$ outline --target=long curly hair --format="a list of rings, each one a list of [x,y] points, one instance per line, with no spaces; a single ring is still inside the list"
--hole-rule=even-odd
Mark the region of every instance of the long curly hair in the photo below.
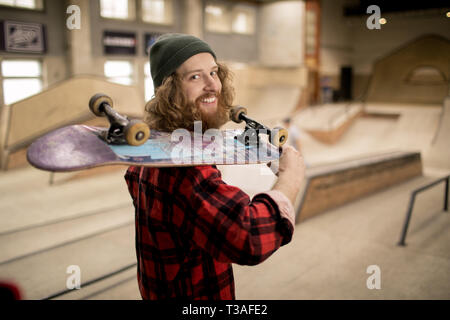
[[[217,118],[212,125],[205,122],[200,111],[195,103],[189,102],[182,89],[181,80],[179,76],[175,73],[166,78],[161,85],[156,89],[154,98],[147,102],[145,109],[144,121],[148,124],[151,129],[163,131],[172,131],[181,128],[193,131],[195,121],[203,121],[203,132],[211,127],[220,126],[229,121],[229,110],[231,109],[234,98],[234,89],[232,86],[232,73],[224,63],[217,63],[218,67],[218,76],[222,85],[222,89],[218,97],[218,111]]]

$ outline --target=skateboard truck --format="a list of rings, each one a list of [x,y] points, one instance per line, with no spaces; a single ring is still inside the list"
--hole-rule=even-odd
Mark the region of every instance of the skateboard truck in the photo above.
[[[128,144],[134,146],[139,146],[146,142],[150,135],[150,130],[147,124],[138,120],[130,120],[127,116],[123,116],[113,109],[113,103],[110,97],[101,93],[95,94],[97,95],[92,96],[89,102],[89,108],[96,116],[103,117],[107,117],[110,124],[110,128],[102,137],[108,144]]]
[[[252,119],[247,116],[247,108],[240,106],[235,106],[230,111],[230,117],[233,122],[238,123],[245,121],[246,125],[243,133],[234,138],[238,140],[247,146],[251,142],[255,142],[259,145],[259,133],[263,133],[268,134],[270,143],[277,147],[281,147],[287,141],[288,135],[287,130],[281,127],[276,127],[271,129],[264,125]]]

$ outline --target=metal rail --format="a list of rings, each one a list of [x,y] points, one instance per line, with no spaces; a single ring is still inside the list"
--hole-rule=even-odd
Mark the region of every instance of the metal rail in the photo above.
[[[405,242],[408,228],[409,224],[411,218],[414,205],[417,194],[430,188],[440,183],[445,181],[444,207],[443,210],[448,212],[448,199],[449,191],[450,175],[446,175],[448,176],[443,177],[417,189],[412,192],[411,195],[403,227],[399,243],[397,244],[400,246],[406,246]]]

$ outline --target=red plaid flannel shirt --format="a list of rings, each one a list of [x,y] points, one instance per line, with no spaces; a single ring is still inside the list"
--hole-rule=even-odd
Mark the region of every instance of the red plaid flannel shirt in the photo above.
[[[281,246],[291,241],[294,225],[287,219],[282,217],[276,201],[270,195],[263,193],[255,196],[251,202],[248,195],[236,187],[231,186],[222,181],[220,171],[214,166],[193,167],[163,168],[148,168],[130,167],[125,175],[126,181],[136,209],[136,246],[139,289],[143,299],[235,299],[234,282],[231,262],[243,265],[255,265],[265,260]]]

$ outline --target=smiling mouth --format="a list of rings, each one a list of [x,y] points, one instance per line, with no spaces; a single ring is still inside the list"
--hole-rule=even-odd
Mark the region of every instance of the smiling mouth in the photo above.
[[[217,101],[217,97],[215,96],[208,96],[210,97],[205,97],[200,100],[202,103],[209,104],[215,103]]]

